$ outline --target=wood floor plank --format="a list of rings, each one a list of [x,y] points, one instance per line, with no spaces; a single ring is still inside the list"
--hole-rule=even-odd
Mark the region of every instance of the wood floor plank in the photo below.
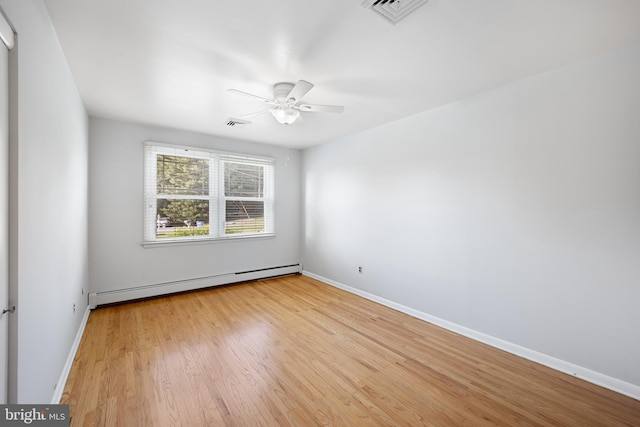
[[[453,333],[307,277],[296,275],[209,289],[96,309],[90,315],[61,400],[70,405],[72,426],[416,426],[514,426],[640,426],[640,402]]]

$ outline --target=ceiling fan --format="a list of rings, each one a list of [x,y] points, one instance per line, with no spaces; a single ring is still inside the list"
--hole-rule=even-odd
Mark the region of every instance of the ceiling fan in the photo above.
[[[294,123],[299,116],[301,112],[320,112],[341,113],[345,110],[343,106],[309,104],[301,103],[301,99],[315,86],[311,83],[304,80],[299,80],[296,84],[284,82],[273,85],[273,100],[239,90],[235,89],[228,89],[229,92],[235,93],[258,99],[274,107],[242,116],[239,119],[246,119],[263,113],[270,112],[278,123],[286,125]]]

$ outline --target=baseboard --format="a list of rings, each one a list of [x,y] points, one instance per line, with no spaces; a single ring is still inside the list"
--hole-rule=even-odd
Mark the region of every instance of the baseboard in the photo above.
[[[251,280],[261,279],[289,274],[300,273],[301,269],[300,263],[291,265],[263,268],[254,270],[211,276],[154,284],[111,291],[99,292],[94,292],[89,294],[89,308],[93,309],[100,305],[108,304],[158,296],[210,287],[235,283]]]
[[[85,329],[88,319],[91,310],[87,307],[82,319],[64,366],[55,388],[53,396],[50,403],[53,404],[57,404],[60,402],[73,362]]]
[[[423,320],[459,334],[518,356],[581,379],[640,401],[640,386],[635,385],[571,363],[492,336],[454,323],[402,305],[365,291],[360,290],[307,271],[302,271],[302,274],[330,285],[394,309],[419,319]]]

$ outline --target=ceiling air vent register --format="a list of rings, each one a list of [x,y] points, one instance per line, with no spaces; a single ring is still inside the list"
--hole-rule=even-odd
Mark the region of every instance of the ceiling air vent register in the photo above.
[[[226,124],[228,126],[232,127],[237,126],[242,127],[240,126],[251,124],[251,122],[246,120],[235,118],[229,118]]]
[[[393,24],[395,24],[421,6],[427,3],[430,0],[364,0],[362,3],[362,7],[369,9]]]

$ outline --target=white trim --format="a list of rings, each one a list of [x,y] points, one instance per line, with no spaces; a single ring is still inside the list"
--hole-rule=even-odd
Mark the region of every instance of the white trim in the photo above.
[[[183,152],[186,151],[197,152],[197,157],[208,158],[211,154],[220,156],[227,160],[238,160],[249,161],[252,163],[275,164],[276,158],[271,156],[267,156],[226,151],[209,148],[186,145],[182,145],[177,143],[171,143],[159,142],[151,140],[147,140],[142,144],[146,147],[157,147],[161,148],[160,152],[164,154],[176,154],[176,150],[181,150],[180,155],[189,156],[189,154]]]
[[[275,233],[262,233],[260,234],[248,234],[228,235],[224,237],[202,238],[197,239],[183,238],[167,239],[155,241],[145,241],[141,243],[141,246],[145,248],[149,248],[171,246],[188,245],[199,244],[214,243],[234,241],[238,241],[246,239],[256,239],[271,238],[275,237]]]
[[[370,300],[451,331],[526,359],[608,389],[640,401],[640,386],[612,377],[539,352],[451,322],[394,302],[362,290],[348,286],[305,270],[301,274]]]
[[[301,269],[300,264],[294,264],[292,265],[268,268],[250,271],[233,273],[161,283],[111,291],[99,292],[94,292],[89,294],[89,308],[93,309],[100,305],[134,300],[200,289],[204,288],[278,276],[290,274],[300,273]]]
[[[15,45],[14,31],[2,12],[0,8],[0,40],[4,43],[8,50],[11,50]]]
[[[50,404],[57,404],[60,402],[74,360],[87,323],[90,312],[90,309],[87,307],[72,345],[67,359],[57,383]]]

